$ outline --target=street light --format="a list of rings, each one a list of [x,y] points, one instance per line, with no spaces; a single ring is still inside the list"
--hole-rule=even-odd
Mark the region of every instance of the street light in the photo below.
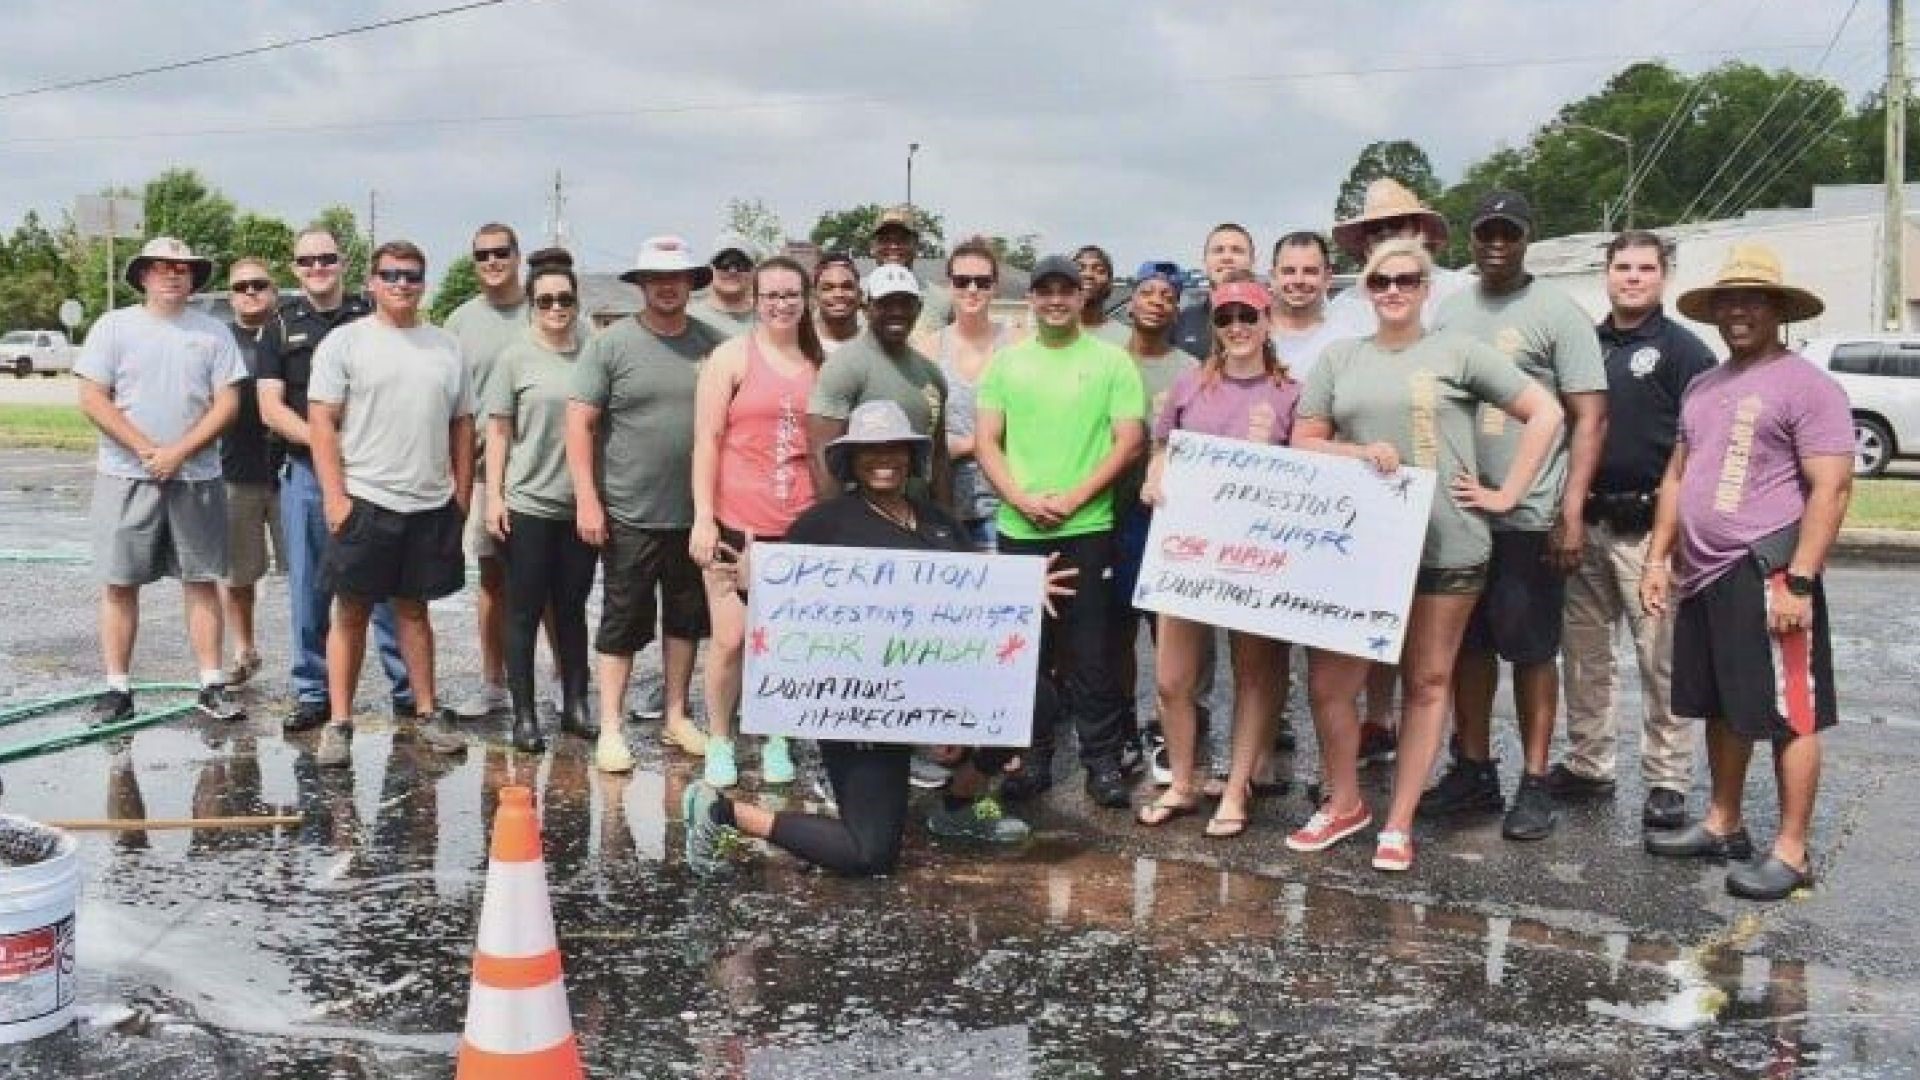
[[[906,204],[910,212],[913,206],[913,160],[914,156],[920,148],[920,144],[912,141],[909,145],[906,161]]]
[[[1554,126],[1583,131],[1621,144],[1625,148],[1626,164],[1626,174],[1621,196],[1615,208],[1623,211],[1625,228],[1633,228],[1634,151],[1632,139],[1625,135],[1578,122],[1560,121]],[[1603,231],[1611,231],[1611,214],[1603,209]]]

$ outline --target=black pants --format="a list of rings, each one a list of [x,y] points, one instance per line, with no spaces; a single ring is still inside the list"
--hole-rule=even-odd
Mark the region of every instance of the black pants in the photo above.
[[[1114,552],[1113,533],[1104,531],[1069,537],[1035,540],[999,538],[999,551],[1004,554],[1043,556],[1058,553],[1057,569],[1078,568],[1073,597],[1055,599],[1058,616],[1044,620],[1038,677],[1055,681],[1060,710],[1073,721],[1080,745],[1081,760],[1090,766],[1115,767],[1124,737],[1125,714],[1130,692],[1120,687],[1111,662],[1111,627],[1115,614],[1111,582]],[[1051,755],[1054,743],[1053,724],[1037,709],[1033,747],[1040,756]]]
[[[594,581],[598,552],[579,538],[573,519],[559,520],[509,512],[509,534],[504,546],[507,587],[506,665],[509,687],[516,710],[534,708],[536,639],[543,616],[551,608],[554,620],[554,643],[561,672],[563,700],[583,702],[590,679],[585,605]]]

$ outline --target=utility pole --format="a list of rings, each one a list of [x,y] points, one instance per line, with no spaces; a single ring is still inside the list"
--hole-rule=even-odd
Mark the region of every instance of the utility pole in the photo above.
[[[568,240],[568,230],[565,218],[565,199],[562,174],[558,169],[554,175],[549,210],[549,246],[565,248]]]
[[[1888,0],[1888,63],[1885,93],[1886,116],[1885,139],[1885,216],[1883,224],[1883,328],[1890,333],[1905,329],[1904,251],[1905,247],[1904,193],[1905,116],[1907,92],[1905,53],[1906,31],[1903,0]]]
[[[378,196],[377,189],[370,189],[368,199],[368,242],[370,250],[378,247]]]

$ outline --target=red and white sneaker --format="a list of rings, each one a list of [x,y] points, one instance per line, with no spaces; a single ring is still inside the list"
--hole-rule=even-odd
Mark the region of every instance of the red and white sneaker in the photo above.
[[[1284,844],[1291,850],[1304,853],[1322,851],[1370,826],[1373,821],[1369,810],[1363,802],[1355,811],[1345,816],[1337,815],[1332,811],[1329,804],[1323,804],[1304,825],[1287,836]]]
[[[1384,830],[1378,834],[1376,850],[1371,865],[1377,870],[1392,872],[1403,872],[1410,869],[1414,860],[1414,845],[1406,833],[1390,830]]]

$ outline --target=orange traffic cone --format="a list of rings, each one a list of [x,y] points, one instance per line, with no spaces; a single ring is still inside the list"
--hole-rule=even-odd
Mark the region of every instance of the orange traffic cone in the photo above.
[[[468,1013],[458,1056],[457,1080],[566,1080],[585,1076],[572,1027],[547,888],[538,826],[530,788],[510,785],[500,790],[474,961]]]

